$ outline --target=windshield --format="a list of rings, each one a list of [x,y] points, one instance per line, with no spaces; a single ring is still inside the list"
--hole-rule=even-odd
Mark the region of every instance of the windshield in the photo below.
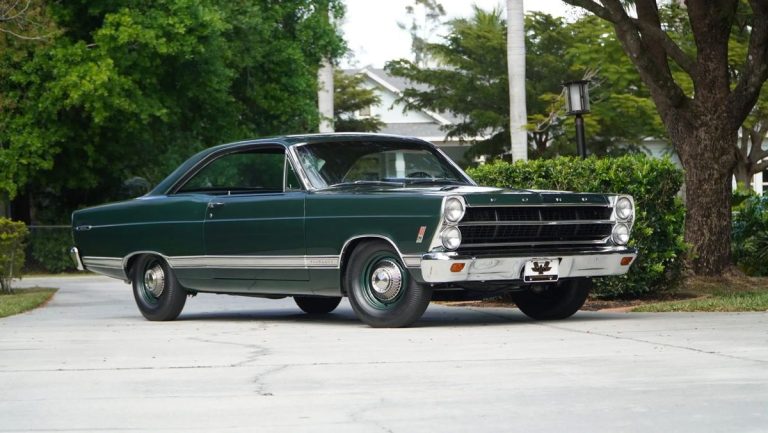
[[[426,144],[398,141],[363,141],[361,142],[330,142],[301,145],[296,148],[299,159],[308,178],[315,188],[325,188],[350,184],[368,184],[372,183],[391,184],[400,186],[410,184],[469,184],[463,174],[433,148]]]

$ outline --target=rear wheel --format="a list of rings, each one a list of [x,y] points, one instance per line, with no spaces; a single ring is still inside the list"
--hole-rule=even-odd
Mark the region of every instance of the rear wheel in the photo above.
[[[583,306],[592,287],[592,280],[588,278],[579,278],[560,281],[560,283],[537,287],[532,287],[525,291],[512,293],[512,298],[522,312],[531,318],[537,320],[558,320],[567,318],[573,315]]]
[[[143,316],[150,321],[169,321],[177,318],[185,305],[187,293],[177,280],[173,271],[162,258],[151,255],[144,255],[139,258],[133,268],[132,274],[133,292],[136,303]]]
[[[337,308],[341,300],[341,297],[318,297],[298,296],[294,296],[294,300],[298,307],[306,313],[311,314],[326,314],[331,312]]]
[[[400,260],[398,253],[385,241],[370,241],[358,245],[352,253],[346,267],[344,278],[345,287],[352,307],[359,319],[371,327],[403,327],[411,325],[422,316],[431,299],[431,288],[417,283],[411,276]]]

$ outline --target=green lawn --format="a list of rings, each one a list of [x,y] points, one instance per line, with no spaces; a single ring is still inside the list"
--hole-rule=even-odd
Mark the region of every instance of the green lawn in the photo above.
[[[647,303],[636,307],[631,310],[637,312],[728,312],[751,311],[768,311],[768,277],[749,277],[741,275],[726,275],[719,277],[688,277],[678,292],[686,299],[673,299]]]
[[[36,308],[49,300],[57,290],[52,288],[33,288],[29,289],[16,289],[13,294],[0,294],[0,318],[18,314]]]
[[[688,300],[653,303],[635,307],[630,311],[637,312],[729,312],[752,311],[768,311],[768,292],[764,291],[743,291],[745,292],[716,293],[700,298]]]

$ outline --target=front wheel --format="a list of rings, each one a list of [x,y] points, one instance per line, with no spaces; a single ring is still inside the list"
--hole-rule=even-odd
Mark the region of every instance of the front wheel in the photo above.
[[[173,271],[163,259],[152,255],[144,255],[138,259],[133,268],[132,274],[133,292],[136,303],[143,316],[150,321],[169,321],[177,318],[185,305],[187,293],[177,280]]]
[[[431,288],[414,281],[402,263],[397,253],[388,243],[381,241],[369,241],[357,246],[353,252],[346,267],[344,278],[345,287],[352,307],[359,319],[372,327],[403,327],[411,325],[422,316],[431,299]]]
[[[535,288],[530,288],[525,291],[512,293],[512,298],[522,312],[529,317],[536,320],[558,320],[568,318],[577,312],[584,304],[592,287],[592,280],[588,278],[579,278],[577,279],[563,280],[556,284],[548,285]]]

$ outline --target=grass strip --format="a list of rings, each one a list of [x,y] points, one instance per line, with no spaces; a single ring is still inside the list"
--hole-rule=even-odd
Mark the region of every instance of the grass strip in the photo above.
[[[31,288],[29,289],[17,289],[11,294],[0,294],[0,318],[22,313],[31,310],[40,306],[49,300],[57,290],[53,288]]]
[[[653,303],[639,306],[632,309],[631,312],[734,312],[757,311],[768,311],[768,291],[743,291],[745,292],[715,293],[706,297],[688,300]]]

